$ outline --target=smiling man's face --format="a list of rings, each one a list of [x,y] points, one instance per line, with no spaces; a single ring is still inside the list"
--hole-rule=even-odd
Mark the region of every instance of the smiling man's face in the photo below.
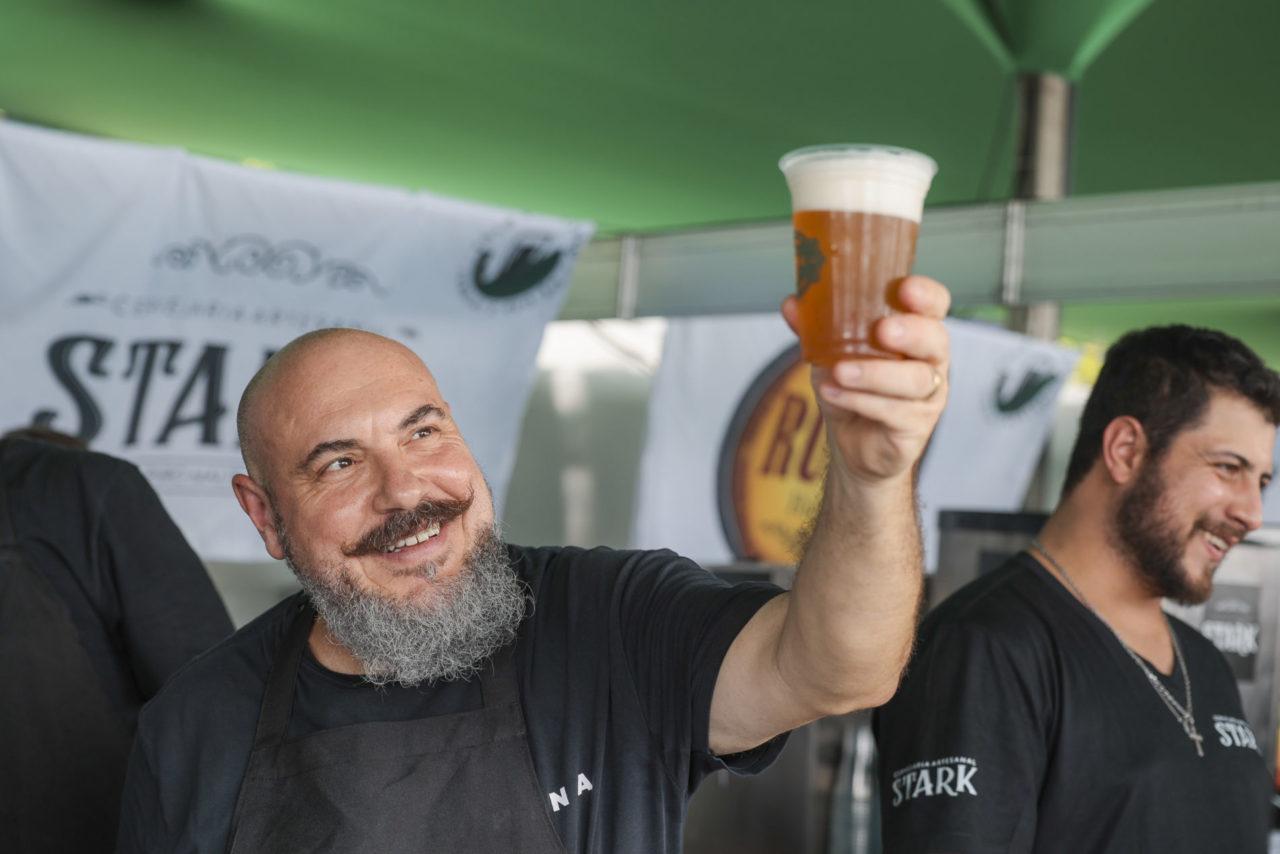
[[[360,660],[371,681],[412,683],[464,675],[513,636],[524,609],[524,590],[496,533],[491,493],[431,374],[415,354],[397,343],[375,335],[347,330],[308,335],[278,353],[246,392],[241,436],[252,476],[237,475],[232,486],[273,557],[288,560],[334,639]]]
[[[494,516],[490,492],[431,374],[413,352],[386,339],[358,334],[332,337],[310,347],[276,377],[258,409],[258,429],[273,509],[287,534],[299,570],[319,574],[321,581],[336,582],[335,573],[351,588],[401,601],[417,600],[462,570],[468,552],[493,528]],[[276,530],[263,535],[273,556],[284,557],[285,545]]]
[[[1206,601],[1212,593],[1213,576],[1228,550],[1261,524],[1262,491],[1271,480],[1276,429],[1256,406],[1238,395],[1214,391],[1207,411],[1200,421],[1177,435],[1159,458],[1145,461],[1137,478],[1119,502],[1113,533],[1122,549],[1130,556],[1152,593],[1191,605]]]

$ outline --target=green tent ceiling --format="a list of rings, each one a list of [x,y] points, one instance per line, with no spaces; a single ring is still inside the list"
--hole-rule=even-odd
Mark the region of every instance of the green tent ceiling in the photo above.
[[[942,0],[965,21],[1003,67],[1026,72],[1052,72],[1078,81],[1094,59],[1154,0],[1072,0],[1068,3],[1049,0]]]
[[[1008,195],[1013,116],[1008,76],[990,49],[943,0],[767,0],[652,2],[453,0],[4,0],[0,5],[0,108],[21,119],[93,134],[183,148],[224,159],[265,161],[281,169],[412,188],[595,221],[606,233],[785,217],[787,200],[774,162],[791,147],[822,141],[871,140],[911,146],[932,154],[942,165],[930,204],[968,203]],[[1093,61],[1080,80],[1074,191],[1083,194],[1279,179],[1280,5],[1273,0],[1154,0]]]

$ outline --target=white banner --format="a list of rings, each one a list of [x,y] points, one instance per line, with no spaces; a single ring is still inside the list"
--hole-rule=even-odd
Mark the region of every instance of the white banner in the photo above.
[[[669,547],[710,565],[755,558],[772,563],[791,563],[804,524],[817,508],[827,451],[806,368],[799,360],[794,337],[778,316],[671,320],[650,403],[647,441],[641,464],[639,494],[632,538],[634,547]],[[919,477],[928,567],[935,566],[938,509],[1013,510],[1019,508],[1051,427],[1058,395],[1079,357],[1074,351],[986,325],[948,320],[952,349],[950,401],[927,452]]]
[[[263,545],[231,496],[229,477],[241,469],[233,416],[243,387],[268,355],[302,332],[329,326],[363,327],[396,338],[416,350],[431,367],[500,503],[514,462],[517,436],[544,325],[558,314],[578,251],[591,238],[592,226],[408,192],[250,169],[153,147],[97,140],[0,121],[0,344],[5,376],[0,392],[0,429],[39,424],[88,438],[93,448],[130,459],[142,468],[199,554],[208,561],[263,560]]]

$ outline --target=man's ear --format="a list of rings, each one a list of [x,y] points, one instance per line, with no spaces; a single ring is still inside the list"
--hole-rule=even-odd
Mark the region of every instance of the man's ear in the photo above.
[[[1116,485],[1128,485],[1136,477],[1149,451],[1149,445],[1143,425],[1133,416],[1121,416],[1112,420],[1105,429],[1102,439],[1102,460],[1111,479]]]
[[[242,474],[235,474],[232,479],[232,489],[242,509],[247,514],[263,540],[267,551],[272,557],[278,560],[284,559],[285,555],[283,544],[273,523],[273,510],[270,498],[266,490],[249,476]]]

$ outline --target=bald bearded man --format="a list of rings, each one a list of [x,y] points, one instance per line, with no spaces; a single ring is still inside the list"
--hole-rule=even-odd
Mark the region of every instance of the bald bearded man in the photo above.
[[[679,851],[686,801],[699,780],[718,768],[755,772],[777,755],[784,733],[818,717],[881,704],[893,693],[910,648],[922,578],[913,473],[945,401],[947,291],[934,281],[918,277],[904,281],[899,295],[907,312],[879,322],[878,339],[904,359],[842,364],[813,374],[833,454],[822,505],[791,593],[765,585],[729,586],[673,553],[526,547],[501,542],[489,490],[431,373],[410,350],[385,338],[350,330],[323,330],[296,340],[271,358],[245,392],[238,419],[247,472],[234,478],[233,490],[273,557],[289,561],[304,589],[183,670],[143,712],[129,772],[120,838],[121,852],[648,852]]]

